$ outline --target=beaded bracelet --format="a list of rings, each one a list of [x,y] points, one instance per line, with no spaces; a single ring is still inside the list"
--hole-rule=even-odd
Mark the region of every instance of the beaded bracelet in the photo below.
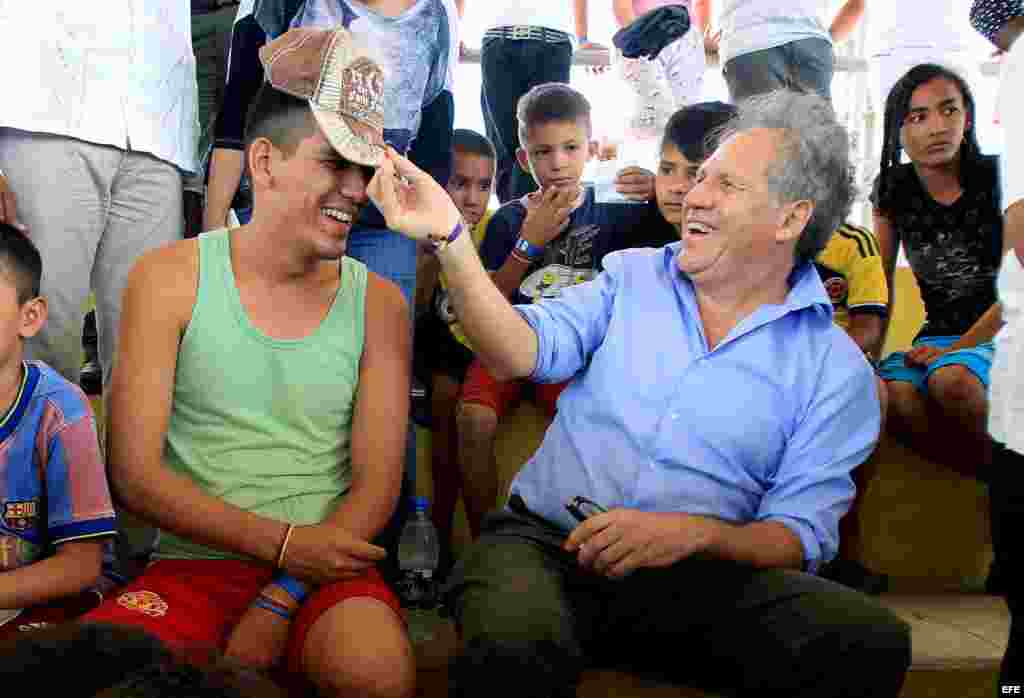
[[[261,595],[252,604],[254,607],[269,611],[286,620],[291,620],[292,614],[289,610]]]
[[[436,237],[428,234],[427,241],[431,248],[432,254],[437,254],[445,249],[458,238],[463,231],[464,227],[461,217],[456,223],[449,235],[445,237]]]
[[[308,596],[308,587],[297,579],[285,573],[280,573],[273,579],[273,583],[284,591],[300,605]]]

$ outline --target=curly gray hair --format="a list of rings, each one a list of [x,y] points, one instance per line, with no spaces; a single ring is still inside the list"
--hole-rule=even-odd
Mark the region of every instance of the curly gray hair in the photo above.
[[[826,245],[832,234],[849,214],[855,193],[848,132],[838,121],[829,102],[816,94],[779,90],[750,98],[740,103],[737,116],[726,125],[724,137],[754,128],[780,129],[782,133],[776,158],[768,169],[768,185],[781,204],[809,199],[813,203],[813,213],[798,241],[796,249],[797,263],[814,259]]]

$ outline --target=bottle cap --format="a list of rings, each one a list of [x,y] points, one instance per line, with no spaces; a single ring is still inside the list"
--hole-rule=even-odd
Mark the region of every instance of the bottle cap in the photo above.
[[[427,497],[421,496],[415,496],[411,498],[413,506],[412,508],[414,512],[422,511],[425,512],[429,510],[429,501]]]

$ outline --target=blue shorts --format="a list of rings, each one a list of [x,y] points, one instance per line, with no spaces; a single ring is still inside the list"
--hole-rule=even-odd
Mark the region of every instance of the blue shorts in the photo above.
[[[965,367],[978,378],[987,390],[989,383],[989,374],[994,354],[994,342],[985,342],[974,347],[954,351],[944,355],[925,368],[917,366],[907,367],[904,359],[907,352],[892,352],[879,364],[878,371],[881,378],[888,382],[900,381],[913,383],[921,394],[927,394],[927,380],[932,373],[945,366],[958,365]],[[933,336],[919,338],[913,343],[914,347],[926,345],[942,348],[949,347],[961,338],[958,336]]]

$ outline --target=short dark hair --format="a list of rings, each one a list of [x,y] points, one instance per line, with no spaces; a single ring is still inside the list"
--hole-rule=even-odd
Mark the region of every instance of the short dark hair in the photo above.
[[[40,254],[34,243],[23,233],[9,224],[0,223],[0,269],[15,286],[19,305],[40,295],[40,290],[42,271],[42,262]]]
[[[258,138],[266,138],[288,156],[293,155],[300,141],[316,132],[318,128],[308,102],[276,89],[268,83],[263,83],[249,110],[245,131],[245,150]]]
[[[703,102],[690,105],[675,112],[666,124],[661,146],[672,144],[692,163],[701,164],[717,148],[722,129],[738,113],[735,106],[722,102]]]
[[[452,136],[452,150],[468,154],[478,155],[489,159],[496,160],[496,151],[492,142],[485,136],[471,129],[454,129]]]
[[[589,135],[591,131],[591,105],[583,94],[564,83],[553,82],[536,85],[518,100],[517,108],[520,143],[527,144],[527,133],[529,128],[555,122],[584,122]]]
[[[894,171],[901,163],[902,152],[901,129],[908,113],[913,93],[918,87],[935,79],[944,79],[953,82],[961,93],[968,121],[960,148],[960,165],[959,178],[961,185],[965,184],[983,158],[976,136],[976,112],[973,94],[964,78],[951,69],[935,64],[921,64],[912,68],[894,84],[886,99],[884,117],[883,146],[878,184],[877,207],[883,211],[890,210],[898,205],[892,199],[895,182]]]

